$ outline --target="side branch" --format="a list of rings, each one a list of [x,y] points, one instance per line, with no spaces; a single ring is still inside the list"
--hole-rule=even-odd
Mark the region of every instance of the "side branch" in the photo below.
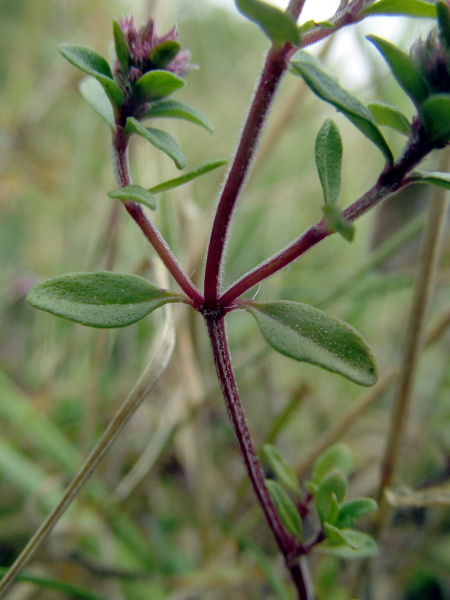
[[[124,202],[124,206],[129,214],[137,224],[147,239],[151,244],[166,267],[180,287],[190,300],[194,308],[197,308],[203,304],[203,296],[191,281],[181,266],[156,227],[146,216],[140,205],[133,201],[129,200]],[[123,131],[123,129],[118,128],[116,134],[113,139],[112,154],[113,167],[117,186],[121,188],[131,184],[131,178],[129,173],[128,156],[128,143],[129,137]]]

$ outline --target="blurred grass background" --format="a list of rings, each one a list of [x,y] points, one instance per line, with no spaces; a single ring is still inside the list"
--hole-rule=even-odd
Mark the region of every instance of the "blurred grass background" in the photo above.
[[[126,330],[101,332],[78,326],[31,309],[24,301],[25,292],[38,280],[65,272],[102,269],[111,202],[105,193],[114,187],[108,149],[110,132],[77,92],[80,74],[57,54],[59,41],[82,43],[107,56],[112,18],[133,11],[138,22],[153,15],[162,34],[178,22],[181,41],[201,68],[189,75],[188,86],[177,95],[203,111],[215,123],[214,135],[185,122],[160,122],[177,138],[188,159],[188,167],[231,155],[267,44],[258,29],[225,9],[198,1],[0,0],[0,322],[0,565],[8,566],[51,508],[145,366],[150,346],[161,330],[160,312]],[[7,597],[55,600],[73,598],[204,600],[290,599],[289,586],[246,479],[215,379],[206,336],[200,318],[176,306],[177,346],[168,371],[110,452],[97,473],[30,565],[29,572],[51,582],[18,584]],[[313,158],[314,138],[325,117],[331,116],[341,127],[344,140],[343,206],[370,188],[382,167],[382,156],[340,116],[305,90],[300,80],[289,76],[284,81],[263,141],[256,166],[235,221],[226,262],[225,285],[283,246],[321,216],[321,193]],[[352,245],[335,235],[256,291],[258,299],[291,299],[311,303],[354,325],[371,344],[382,375],[399,360],[417,258],[417,237],[397,261],[374,266],[373,238],[378,239],[395,217],[402,223],[406,214],[397,207],[392,214],[379,211],[360,220]],[[337,376],[289,360],[268,350],[249,315],[237,312],[229,317],[229,336],[242,397],[257,447],[271,439],[300,469],[332,426],[368,393]],[[396,512],[376,568],[378,597],[411,600],[450,597],[450,511],[444,506]],[[448,481],[450,470],[450,401],[449,334],[424,352],[397,481],[414,488]],[[216,172],[162,196],[155,219],[181,262],[200,285],[202,274],[202,258],[222,173]],[[389,386],[341,437],[356,454],[351,496],[374,494],[390,413],[392,390]],[[361,80],[350,78],[352,56],[342,63],[341,34],[323,51],[325,62],[336,75],[343,68],[343,77],[362,101],[381,100],[395,104],[411,116],[412,108],[393,83],[360,31],[353,39],[367,68]],[[153,254],[139,232],[123,213],[115,270],[159,278]],[[349,600],[355,568],[316,554],[311,561],[320,600]],[[168,158],[136,139],[131,157],[134,181],[149,187],[178,174]],[[435,319],[448,307],[450,250],[447,242],[430,319]],[[148,473],[125,489],[122,481],[145,452]],[[419,26],[404,22],[398,34],[405,49]],[[402,149],[402,137],[385,133],[397,153]]]

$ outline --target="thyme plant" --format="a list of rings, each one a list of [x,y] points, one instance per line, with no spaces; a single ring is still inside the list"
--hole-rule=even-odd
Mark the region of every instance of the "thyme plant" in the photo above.
[[[80,272],[57,276],[35,286],[28,295],[28,302],[34,307],[86,326],[101,328],[126,327],[169,303],[184,303],[201,316],[208,331],[212,355],[230,421],[257,500],[280,551],[298,600],[312,600],[315,596],[308,569],[308,556],[317,548],[343,558],[369,558],[377,553],[377,542],[367,534],[353,528],[357,520],[378,508],[371,498],[346,499],[351,463],[350,451],[340,443],[325,450],[316,461],[309,481],[299,483],[293,468],[273,445],[265,445],[263,458],[272,475],[267,479],[254,448],[233,370],[225,323],[235,310],[244,310],[255,320],[266,342],[275,350],[291,359],[311,363],[363,386],[374,386],[378,372],[368,344],[352,326],[314,307],[297,301],[257,301],[246,297],[247,292],[299,258],[324,239],[338,232],[347,242],[353,239],[355,221],[391,195],[417,181],[450,189],[450,174],[417,169],[430,152],[444,148],[450,142],[450,7],[447,1],[402,0],[342,0],[336,13],[326,22],[308,21],[298,25],[305,0],[291,0],[285,12],[259,0],[235,0],[236,9],[261,28],[270,44],[237,147],[229,166],[212,219],[209,242],[205,250],[203,290],[196,287],[151,219],[151,211],[158,210],[158,195],[224,165],[226,161],[207,162],[173,179],[145,188],[131,181],[128,154],[130,144],[137,135],[171,158],[179,170],[184,171],[187,161],[174,137],[153,125],[162,117],[186,120],[212,131],[210,121],[196,109],[174,98],[192,67],[188,51],[181,49],[175,28],[160,37],[153,19],[138,29],[132,17],[113,22],[115,57],[113,64],[89,48],[66,43],[60,45],[61,55],[89,77],[79,85],[83,96],[111,129],[115,188],[107,194],[121,205],[135,222],[176,283],[180,291],[165,290],[138,276],[107,271],[92,273]],[[334,120],[326,119],[316,137],[315,158],[323,195],[323,218],[274,255],[247,272],[227,289],[223,289],[224,257],[234,215],[251,170],[262,131],[283,77],[300,77],[319,99],[330,104],[379,149],[386,163],[372,187],[345,208],[339,207],[343,145],[339,129]],[[408,54],[385,39],[372,35],[367,37],[385,59],[395,79],[417,108],[411,123],[397,108],[377,101],[366,106],[338,83],[305,48],[373,15],[401,15],[437,19],[437,28],[424,40],[418,40]],[[61,500],[0,584],[0,595],[13,581],[44,537],[49,533],[147,392],[145,385],[131,394]],[[395,157],[379,126],[389,126],[405,136],[404,150]],[[302,522],[315,511],[317,518],[316,532],[306,536]],[[154,382],[169,361],[167,355],[153,374]]]

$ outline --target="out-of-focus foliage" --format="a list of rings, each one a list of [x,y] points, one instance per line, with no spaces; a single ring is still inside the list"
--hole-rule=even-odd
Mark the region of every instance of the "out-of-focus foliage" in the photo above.
[[[214,135],[188,122],[167,120],[167,127],[179,142],[189,168],[231,155],[267,44],[257,27],[226,10],[183,0],[135,2],[97,0],[59,1],[0,0],[0,424],[0,561],[6,567],[33,533],[138,377],[163,326],[161,312],[121,331],[94,331],[33,310],[24,301],[25,292],[39,280],[66,272],[103,270],[112,204],[106,193],[114,187],[108,148],[111,132],[78,92],[80,76],[57,52],[58,42],[81,43],[107,56],[112,19],[132,10],[138,23],[152,11],[163,32],[177,20],[182,45],[189,48],[200,70],[192,72],[177,98],[199,108],[215,125]],[[217,386],[202,322],[184,306],[174,306],[178,335],[176,352],[165,376],[124,432],[89,485],[29,568],[46,577],[75,584],[102,598],[239,600],[289,598],[272,542],[248,487]],[[315,138],[325,118],[335,118],[343,137],[342,188],[338,205],[344,207],[371,186],[384,161],[378,150],[331,107],[317,100],[298,77],[285,78],[262,143],[260,154],[237,215],[228,250],[225,277],[227,285],[321,218],[322,191],[314,163]],[[369,265],[374,255],[370,247],[375,214],[357,223],[355,240],[350,244],[335,235],[254,292],[260,302],[281,299],[311,303],[356,326],[373,348],[381,375],[399,360],[418,242],[413,243],[400,271],[391,272]],[[354,384],[305,364],[288,361],[262,344],[255,322],[244,312],[229,317],[229,334],[240,389],[256,445],[276,442],[296,465],[330,427],[365,394]],[[398,480],[415,489],[444,482],[449,475],[450,378],[447,359],[448,336],[424,352]],[[421,566],[420,589],[438,589],[442,599],[449,588],[449,509],[428,507],[420,510],[396,510],[383,556],[374,564],[389,597],[418,598],[411,575]],[[159,195],[155,220],[178,258],[197,283],[201,283],[202,259],[221,174],[220,169]],[[388,422],[391,393],[390,389],[344,434],[356,457],[355,473],[347,497],[373,495]],[[154,255],[133,223],[121,214],[115,269],[147,277],[162,287],[170,286],[153,261]],[[361,54],[371,77],[352,83],[352,93],[365,103],[376,100],[395,105],[411,116],[412,108],[384,69],[371,44],[361,40]],[[180,175],[172,161],[136,137],[131,158],[134,183],[150,188]],[[338,573],[336,558],[317,556],[311,561],[320,600],[349,600],[350,573]],[[431,317],[438,315],[448,303],[449,249],[447,244]],[[34,587],[33,598],[63,600],[68,593]],[[337,36],[323,61],[338,75],[334,52],[343,37]],[[388,129],[383,132],[396,153],[404,139]],[[145,477],[138,477],[133,469],[140,458]]]

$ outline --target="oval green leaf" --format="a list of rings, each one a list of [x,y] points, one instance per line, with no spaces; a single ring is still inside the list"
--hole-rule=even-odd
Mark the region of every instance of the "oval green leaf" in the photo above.
[[[376,556],[379,552],[378,546],[374,539],[367,534],[352,530],[340,530],[327,523],[323,530],[327,536],[327,540],[316,547],[323,552],[337,557],[341,559],[362,559]]]
[[[115,122],[113,109],[110,101],[102,85],[93,77],[89,77],[81,80],[79,87],[81,93],[86,100],[100,117],[104,119],[113,130],[115,130]]]
[[[302,523],[300,515],[295,505],[289,496],[278,483],[272,480],[266,479],[265,482],[267,489],[271,497],[281,521],[286,530],[299,540],[302,538]]]
[[[186,159],[174,138],[166,132],[157,129],[144,127],[138,120],[133,117],[128,117],[126,124],[126,133],[136,133],[151,143],[152,145],[166,154],[173,160],[178,169],[183,169],[186,165]]]
[[[127,73],[129,68],[130,58],[128,46],[125,37],[124,33],[119,23],[115,20],[113,20],[113,31],[114,41],[116,56],[119,62],[121,69],[123,73]]]
[[[182,185],[188,182],[221,166],[225,165],[229,161],[223,160],[219,160],[203,164],[179,177],[162,183],[152,187],[149,191],[153,194],[161,193]]]
[[[430,138],[436,142],[445,143],[450,140],[450,94],[437,94],[430,97],[420,106],[420,114],[421,120]]]
[[[398,109],[390,105],[380,102],[372,102],[367,106],[375,119],[378,125],[389,127],[404,135],[409,136],[411,132],[411,126],[406,116]]]
[[[353,459],[351,449],[345,444],[339,443],[331,446],[321,453],[315,462],[312,473],[312,482],[318,485],[332,472],[338,469],[348,476],[351,472],[353,467]]]
[[[370,35],[366,37],[373,44],[382,55],[398,83],[415,104],[418,107],[429,96],[429,90],[427,85],[420,72],[414,64],[408,54],[386,40],[374,35]]]
[[[388,163],[393,164],[393,158],[392,153],[388,145],[369,110],[355,97],[339,85],[335,79],[319,68],[315,62],[307,52],[301,50],[295,53],[291,63],[291,72],[303,78],[306,83],[315,94],[323,100],[333,105],[337,110],[341,112],[372,142],[379,148],[384,155]]]
[[[414,171],[409,178],[411,181],[419,183],[426,183],[440,187],[445,189],[450,190],[450,173],[436,172]]]
[[[300,488],[298,480],[293,467],[282,455],[276,447],[270,444],[265,444],[263,447],[263,453],[271,469],[276,477],[284,487],[298,496],[300,493]]]
[[[175,118],[185,120],[201,126],[203,127],[212,133],[214,129],[212,124],[206,116],[196,109],[182,102],[171,100],[162,100],[151,105],[142,116],[141,119],[154,118]]]
[[[156,309],[170,302],[179,302],[182,296],[156,287],[142,277],[131,275],[107,272],[95,273],[72,273],[51,278],[39,284],[32,289],[27,296],[27,301],[34,307],[66,319],[88,326],[100,328],[115,328],[127,326],[140,320]]]
[[[166,97],[185,86],[186,82],[180,77],[170,71],[162,70],[153,70],[146,73],[139,78],[134,85],[134,91],[139,98],[144,101],[156,101]]]
[[[152,210],[156,210],[157,206],[157,202],[155,196],[148,190],[138,185],[131,185],[123,187],[119,190],[114,190],[107,193],[108,197],[124,201],[128,200],[132,200],[146,206]]]
[[[436,7],[434,3],[422,0],[381,0],[362,10],[362,14],[366,16],[392,15],[416,17],[435,18],[436,16]]]
[[[108,63],[101,55],[90,49],[80,45],[64,43],[59,45],[59,50],[62,56],[75,67],[97,79],[104,89],[111,101],[118,106],[122,106],[124,99],[123,93],[115,81]]]
[[[315,143],[315,161],[324,196],[325,205],[334,204],[338,201],[341,188],[341,172],[343,148],[341,136],[337,125],[330,119],[326,119],[318,133]]]
[[[347,502],[340,507],[337,519],[335,524],[338,529],[342,529],[351,527],[362,517],[376,510],[378,506],[374,499],[362,497]]]
[[[180,43],[174,40],[167,40],[153,47],[149,55],[149,59],[157,69],[164,69],[177,55],[180,51],[181,47]]]
[[[259,25],[263,31],[273,42],[280,43],[288,42],[295,46],[300,43],[300,35],[295,22],[290,16],[273,6],[259,0],[234,0],[239,11],[250,20]]]
[[[335,318],[320,310],[305,304],[288,301],[277,301],[262,303],[247,301],[242,303],[243,307],[254,316],[265,339],[275,350],[296,360],[312,363],[332,372],[336,372],[361,385],[370,386],[376,382],[377,376],[375,363],[368,345],[359,333],[348,324]]]

